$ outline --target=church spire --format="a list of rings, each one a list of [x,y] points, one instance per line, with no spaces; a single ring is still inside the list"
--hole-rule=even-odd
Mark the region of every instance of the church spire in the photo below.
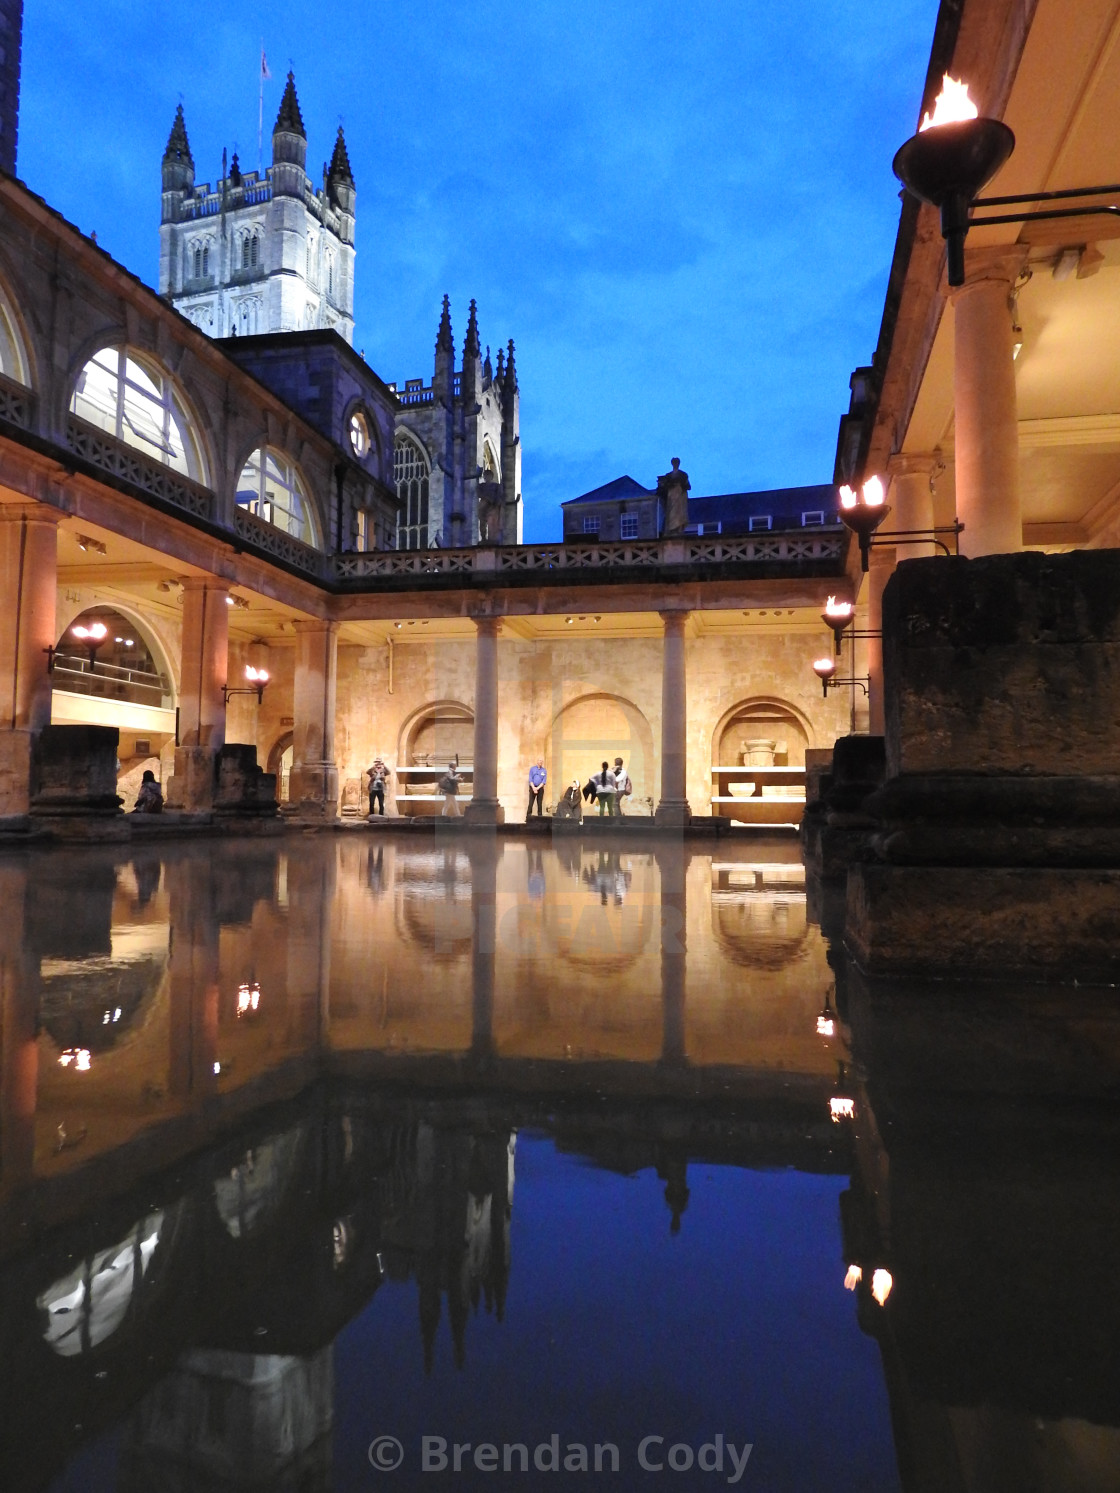
[[[489,344],[487,345],[485,357],[483,365],[483,372],[485,383],[488,385],[493,382],[493,369],[491,361]]]
[[[514,340],[510,339],[508,343],[508,357],[505,376],[505,387],[510,392],[516,392],[519,387],[516,373]]]
[[[450,308],[449,295],[445,294],[443,298],[442,313],[437,338],[436,346],[437,352],[441,351],[453,354],[454,348],[450,315]]]
[[[479,358],[481,352],[477,320],[477,311],[476,302],[473,298],[470,302],[468,325],[464,347],[464,362],[469,358]]]
[[[164,165],[173,162],[185,161],[193,167],[194,163],[186,130],[183,108],[181,102],[177,107],[173,123],[163,158]]]
[[[293,71],[289,70],[273,134],[283,132],[299,135],[306,141],[306,134],[296,94]]]
[[[332,184],[339,184],[351,187],[355,186],[342,126],[340,125],[338,129],[335,145],[328,169],[328,182]]]
[[[497,364],[495,380],[500,390],[504,387],[505,375],[505,369],[504,350],[499,347],[497,358]]]

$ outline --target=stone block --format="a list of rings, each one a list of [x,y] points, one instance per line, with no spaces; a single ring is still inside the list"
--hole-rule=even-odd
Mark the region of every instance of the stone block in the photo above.
[[[189,812],[209,812],[214,804],[216,771],[214,751],[205,745],[175,748],[173,773],[166,781],[165,804],[168,809],[183,810]]]
[[[849,953],[861,969],[872,975],[931,975],[948,979],[1021,977],[1030,980],[1116,980],[1120,975],[1120,870],[1043,867],[902,866],[860,862],[848,871],[845,940]]]
[[[28,730],[11,729],[0,731],[0,819],[26,815],[30,806],[31,784],[31,770],[33,735]]]
[[[1120,737],[1120,549],[1053,555],[1023,553],[972,559],[927,559],[902,562],[883,593],[884,682],[888,777],[901,773],[1108,774],[1117,772],[1116,742]]]
[[[243,744],[226,744],[218,751],[216,762],[216,783],[214,799],[214,812],[219,815],[260,816],[275,816],[278,811],[276,796],[276,775],[263,772],[257,763],[255,746]]]
[[[117,753],[119,734],[117,728],[91,725],[52,725],[43,728],[33,743],[31,770],[31,812],[33,816],[48,815],[115,816],[120,813],[120,800],[117,794]]]

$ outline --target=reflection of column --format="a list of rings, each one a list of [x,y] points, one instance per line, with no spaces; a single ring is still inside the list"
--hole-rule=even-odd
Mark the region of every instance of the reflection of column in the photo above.
[[[0,926],[0,1184],[5,1192],[32,1179],[34,1167],[34,1140],[38,1074],[37,1010],[38,984],[38,960],[25,944],[23,912],[27,889],[27,868],[11,864],[0,869],[0,904],[6,911]]]
[[[686,790],[687,750],[687,705],[685,651],[685,628],[689,615],[687,611],[661,612],[664,630],[663,646],[661,792],[655,818],[661,823],[684,826],[689,823],[691,816]]]
[[[58,513],[39,504],[15,503],[0,506],[0,590],[6,599],[4,625],[0,632],[0,814],[25,814],[29,809],[31,747],[33,735],[51,722],[51,685],[47,649],[56,643],[57,549]]]
[[[214,1063],[218,1061],[217,1028],[220,960],[218,919],[214,900],[215,870],[208,855],[172,859],[165,863],[165,878],[168,891],[170,923],[174,930],[169,969],[169,1093],[181,1102],[207,1093],[215,1087]]]
[[[338,813],[338,770],[334,758],[337,669],[337,644],[338,624],[333,621],[295,622],[296,642],[293,718],[293,762],[290,779],[289,800],[304,815],[333,819]]]
[[[228,586],[212,577],[186,579],[183,591],[183,634],[179,717],[179,745],[175,753],[174,773],[168,784],[168,805],[191,810],[207,810],[213,805],[216,755],[225,740],[225,707],[222,688],[227,681],[228,655]]]
[[[500,850],[494,838],[486,835],[479,844],[472,841],[469,851],[472,879],[472,1056],[483,1057],[493,1054],[493,1009],[497,932],[496,903],[496,875]]]
[[[1022,519],[1019,487],[1017,405],[1014,371],[1010,293],[1025,259],[1025,251],[975,252],[967,255],[967,282],[952,293],[955,315],[955,463],[957,516],[966,526],[960,537],[961,554],[972,557],[1022,550]]]
[[[298,1035],[303,1051],[309,1055],[317,1049],[320,1037],[326,1039],[329,1007],[331,913],[336,882],[338,849],[333,837],[303,847],[300,854],[288,856],[287,973],[287,997],[291,1032]]]
[[[497,797],[498,718],[498,668],[497,645],[499,619],[495,617],[481,617],[474,620],[477,629],[473,777],[473,798],[466,811],[468,818],[486,823],[500,823],[504,816]]]
[[[686,1062],[685,1017],[687,935],[687,874],[689,855],[683,842],[672,840],[659,846],[657,853],[660,884],[661,973],[663,1020],[662,1061],[668,1064],[680,1064]]]

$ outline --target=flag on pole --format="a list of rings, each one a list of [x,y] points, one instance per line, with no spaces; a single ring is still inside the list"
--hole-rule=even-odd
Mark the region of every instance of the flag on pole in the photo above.
[[[271,79],[272,76],[268,66],[265,51],[262,44],[261,55],[261,79],[262,81]]]

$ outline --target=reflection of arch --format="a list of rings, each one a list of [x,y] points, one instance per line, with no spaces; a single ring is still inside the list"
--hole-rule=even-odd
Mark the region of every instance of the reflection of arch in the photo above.
[[[122,344],[112,344],[95,351],[78,373],[70,403],[70,413],[201,484],[209,482],[198,422],[174,380],[152,358]]]
[[[652,731],[644,715],[633,702],[614,694],[590,693],[568,702],[554,718],[549,736],[546,760],[555,794],[559,795],[574,777],[584,784],[590,774],[598,771],[603,760],[613,763],[614,756],[622,756],[633,784],[634,795],[639,797],[654,793],[654,759]]]
[[[468,857],[459,852],[447,850],[440,854],[423,854],[399,863],[395,883],[394,923],[401,940],[417,945],[436,963],[446,963],[469,955],[472,947],[473,915],[471,869]]]
[[[811,720],[799,707],[780,697],[758,695],[742,699],[723,713],[714,730],[712,740],[712,766],[740,766],[740,739],[750,737],[773,739],[779,743],[778,754],[775,758],[776,765],[803,766],[805,749],[815,745],[815,732]],[[786,751],[782,753],[780,744],[785,741]]]
[[[229,1171],[215,1178],[212,1185],[216,1209],[229,1235],[235,1239],[242,1239],[257,1232],[275,1218],[286,1196],[296,1183],[303,1168],[308,1136],[306,1123],[300,1123],[285,1131],[273,1135],[242,1153]]]
[[[473,712],[459,701],[441,700],[423,706],[406,719],[402,726],[398,746],[397,763],[401,766],[425,765],[429,762],[434,765],[443,766],[458,754],[461,765],[473,763],[474,721]]]
[[[280,736],[269,751],[267,761],[267,772],[275,776],[278,802],[287,802],[289,797],[289,780],[294,757],[294,734],[290,731]]]
[[[711,915],[714,936],[723,953],[735,965],[746,968],[777,970],[806,956],[809,930],[805,895],[745,894],[741,899],[717,901],[713,896]]]
[[[601,979],[627,971],[648,948],[658,926],[659,904],[655,890],[653,858],[627,855],[625,861],[618,850],[600,850],[597,854],[581,853],[579,872],[580,891],[564,895],[566,888],[556,887],[544,903],[542,918],[543,947],[548,953],[574,969]]]

